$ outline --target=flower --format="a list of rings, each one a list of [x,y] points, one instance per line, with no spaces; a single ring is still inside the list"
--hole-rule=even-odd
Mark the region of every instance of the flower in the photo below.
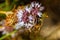
[[[22,27],[24,26],[24,22],[23,21],[21,22],[17,22],[19,23],[15,24],[15,29],[17,29],[17,30]]]
[[[34,26],[34,22],[36,24],[35,20],[36,21],[38,21],[37,18],[37,16],[41,17],[42,13],[41,11],[45,10],[44,9],[44,8],[45,7],[41,6],[42,5],[36,2],[32,2],[30,6],[31,7],[25,6],[24,10],[20,10],[16,12],[19,13],[17,15],[19,22],[15,25],[16,27],[16,29],[18,29],[22,27],[23,26],[27,27],[25,28],[29,28],[33,26]]]
[[[17,15],[18,21],[19,23],[22,19],[20,18],[22,18],[23,12],[24,11],[21,10],[17,11]]]

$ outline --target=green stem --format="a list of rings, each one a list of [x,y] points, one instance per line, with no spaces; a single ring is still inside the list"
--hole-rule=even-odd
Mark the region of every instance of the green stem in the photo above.
[[[1,37],[0,40],[2,40],[9,36],[13,35],[12,34],[17,32],[17,30],[14,31]]]

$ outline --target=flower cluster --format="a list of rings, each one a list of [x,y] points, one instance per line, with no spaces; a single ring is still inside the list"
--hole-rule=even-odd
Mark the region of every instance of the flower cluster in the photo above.
[[[36,24],[38,20],[38,18],[40,18],[42,14],[42,12],[44,9],[43,5],[42,7],[41,4],[34,2],[32,2],[31,5],[25,6],[24,10],[20,9],[16,11],[16,12],[10,15],[9,14],[5,21],[4,26],[6,26],[1,28],[3,29],[0,29],[2,32],[3,30],[3,34],[7,33],[4,31],[10,32],[14,30],[14,29],[18,30],[19,28],[24,27],[28,29],[33,27],[35,24],[36,26]],[[14,27],[10,27],[13,26],[14,23]],[[17,20],[17,24],[16,22]]]
[[[1,34],[7,34],[15,30],[17,30],[21,28],[21,27],[25,27],[25,28],[29,29],[36,25],[38,20],[38,18],[42,17],[42,11],[45,9],[43,8],[45,7],[41,6],[42,5],[36,2],[32,2],[30,5],[26,6],[25,6],[24,10],[20,9],[16,10],[14,14],[14,11],[13,14],[6,15],[8,16],[5,20],[5,22],[3,26],[0,30],[0,31],[4,32]],[[15,34],[12,34],[12,36],[15,36]],[[12,27],[13,26],[15,27]]]
[[[40,17],[41,17],[42,13],[42,11],[45,9],[43,8],[45,7],[41,6],[42,5],[36,2],[32,2],[30,6],[26,6],[24,10],[19,10],[17,11],[18,15],[17,13],[18,21],[19,22],[15,25],[16,29],[18,29],[22,27],[22,26],[28,28],[33,27],[36,23],[38,21],[37,18]]]

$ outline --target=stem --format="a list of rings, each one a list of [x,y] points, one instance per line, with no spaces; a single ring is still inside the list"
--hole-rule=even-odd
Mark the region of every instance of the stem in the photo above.
[[[0,38],[0,40],[2,40],[9,36],[13,35],[12,34],[17,32],[17,30],[16,30],[11,33],[5,35]]]

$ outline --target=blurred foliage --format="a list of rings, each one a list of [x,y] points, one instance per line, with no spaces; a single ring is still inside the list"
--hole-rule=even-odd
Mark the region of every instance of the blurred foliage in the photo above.
[[[6,15],[1,13],[0,14],[0,21],[6,18]]]
[[[27,0],[22,1],[24,0],[5,0],[5,2],[1,3],[0,4],[0,10],[5,11],[9,11],[13,9],[15,4],[17,9],[18,5],[24,5],[30,3],[30,0],[29,1]]]
[[[8,11],[12,10],[12,9],[14,6],[13,1],[12,3],[8,0],[4,1],[6,2],[0,3],[0,10],[4,11]]]

